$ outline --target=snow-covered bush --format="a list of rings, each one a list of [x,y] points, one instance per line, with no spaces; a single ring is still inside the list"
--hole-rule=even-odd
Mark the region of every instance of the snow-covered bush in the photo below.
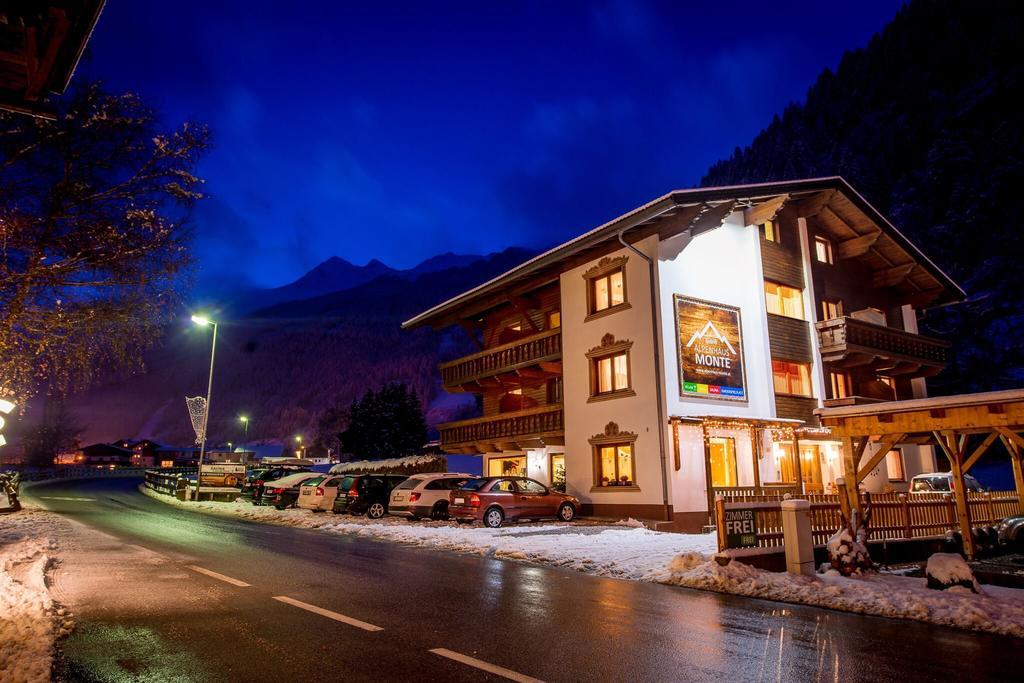
[[[980,587],[973,574],[963,557],[955,553],[935,553],[929,557],[926,568],[927,584],[928,588],[939,590],[944,590],[958,586],[968,589],[975,593],[980,593]]]
[[[844,525],[827,542],[827,548],[830,567],[844,576],[848,576],[874,570],[874,566],[867,547],[868,525],[870,518],[870,508],[868,508],[862,520],[858,519],[858,510],[853,510],[849,520],[844,519]]]

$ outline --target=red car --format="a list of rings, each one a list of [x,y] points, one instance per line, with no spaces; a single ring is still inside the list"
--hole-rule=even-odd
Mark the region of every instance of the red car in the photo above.
[[[461,522],[482,521],[486,527],[499,528],[505,520],[553,518],[566,522],[572,521],[578,513],[580,503],[576,498],[550,489],[532,479],[521,477],[489,477],[470,480],[460,488],[450,491],[448,512],[451,518]]]

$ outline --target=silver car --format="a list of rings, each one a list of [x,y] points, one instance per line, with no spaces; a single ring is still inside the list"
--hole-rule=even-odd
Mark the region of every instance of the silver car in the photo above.
[[[389,514],[414,519],[429,518],[433,520],[448,520],[449,491],[460,487],[464,483],[476,476],[463,473],[426,473],[413,475],[398,485],[391,493],[388,508]]]

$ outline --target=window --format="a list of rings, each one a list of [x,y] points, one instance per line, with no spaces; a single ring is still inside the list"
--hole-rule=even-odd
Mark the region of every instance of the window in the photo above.
[[[536,481],[529,479],[519,479],[516,483],[520,491],[524,493],[535,494],[543,494],[547,492],[546,488]]]
[[[713,487],[733,487],[738,486],[735,439],[724,437],[709,437],[709,454],[712,483]]]
[[[770,313],[803,320],[804,316],[802,290],[769,281],[764,282],[767,310]]]
[[[818,262],[829,264],[833,264],[833,253],[831,241],[821,236],[816,236],[814,240],[815,244],[815,255]]]
[[[590,282],[590,313],[596,313],[625,303],[624,274],[623,268],[620,267],[604,275],[592,278]]]
[[[775,393],[802,396],[811,396],[810,371],[809,364],[773,360],[772,364]]]
[[[598,453],[598,463],[599,485],[603,487],[620,486],[634,486],[632,444],[610,444],[601,446],[596,449]]]
[[[512,480],[504,479],[505,480],[500,480],[495,483],[490,490],[492,492],[501,492],[514,493],[515,489],[515,485]]]
[[[849,375],[845,373],[833,371],[829,373],[831,389],[831,397],[835,399],[848,398],[851,394],[851,384]]]
[[[160,467],[165,468],[173,467],[174,465],[174,461],[172,460],[162,460],[160,464]]]
[[[552,489],[565,493],[566,483],[565,454],[552,454],[550,460],[550,473]]]
[[[887,453],[885,458],[887,475],[888,481],[905,481],[905,475],[903,455],[902,450],[897,448],[891,450]]]
[[[487,475],[492,477],[499,476],[525,476],[527,464],[525,455],[520,457],[493,458],[488,461]]]
[[[780,226],[774,221],[767,221],[759,227],[765,240],[770,242],[781,243],[781,233]]]
[[[547,329],[555,329],[560,327],[560,311],[549,311],[546,316]]]
[[[626,351],[612,355],[593,359],[595,384],[593,394],[600,395],[629,389],[629,382],[628,361]]]
[[[822,316],[822,320],[830,320],[843,317],[843,302],[839,299],[823,299],[821,303]]]
[[[788,443],[776,443],[773,448],[776,460],[779,483],[796,483],[796,471],[794,453],[792,444]]]

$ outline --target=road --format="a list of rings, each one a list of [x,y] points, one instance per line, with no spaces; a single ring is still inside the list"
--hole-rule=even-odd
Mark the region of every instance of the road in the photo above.
[[[812,681],[1019,680],[1024,660],[1024,644],[1014,639],[969,633],[924,624],[855,615],[659,585],[595,577],[568,571],[193,513],[162,504],[137,492],[138,479],[100,479],[42,484],[27,490],[27,497],[81,525],[57,574],[54,591],[73,608],[78,627],[64,645],[69,680],[221,681],[392,680],[699,681]]]

